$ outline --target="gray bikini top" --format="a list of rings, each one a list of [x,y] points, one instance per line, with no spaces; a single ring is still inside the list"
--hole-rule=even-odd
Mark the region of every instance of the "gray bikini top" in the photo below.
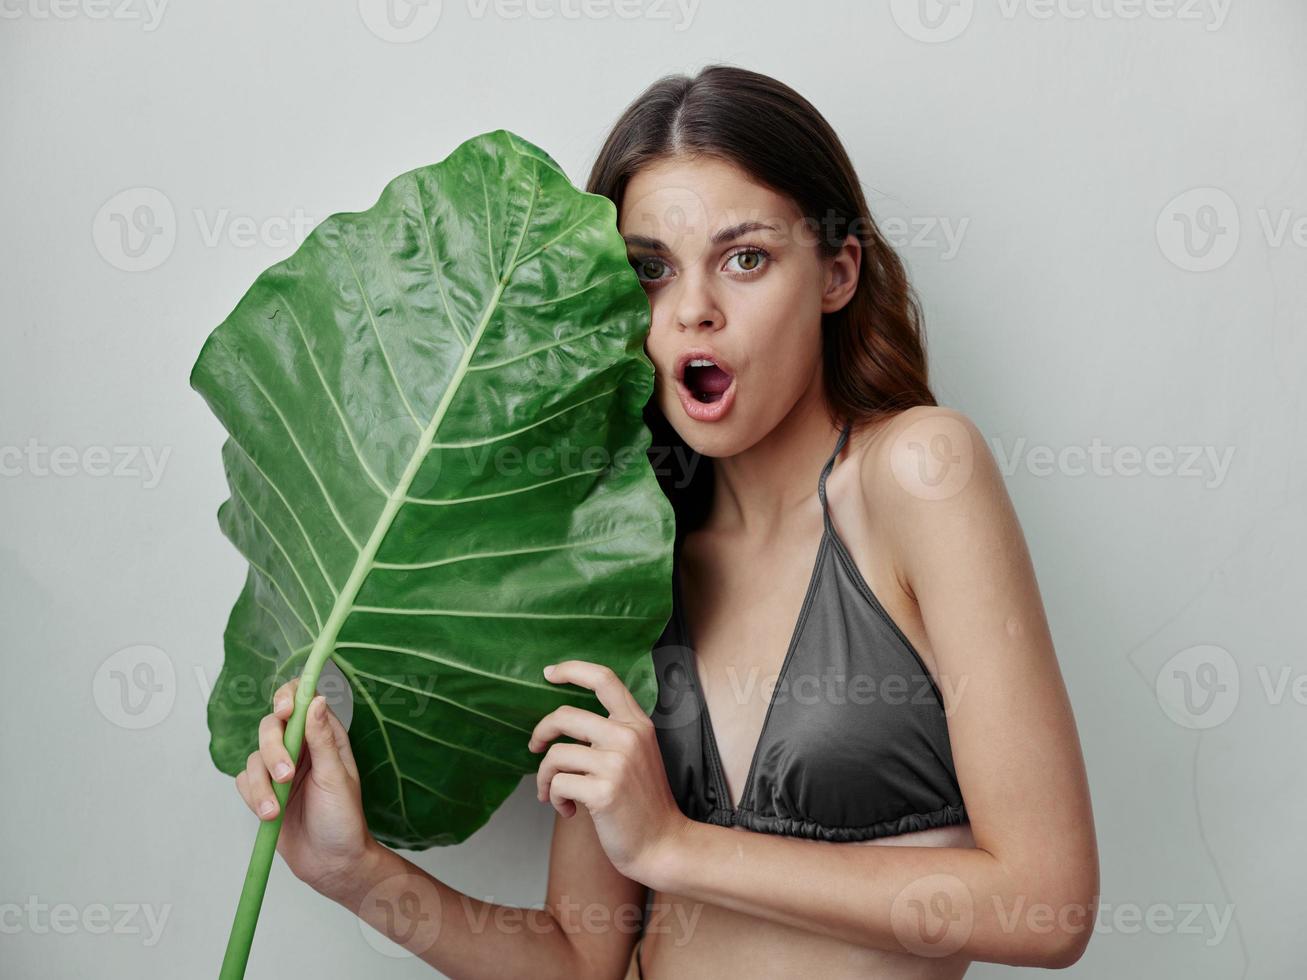
[[[653,653],[660,692],[652,716],[671,789],[683,814],[698,821],[796,837],[842,842],[865,840],[966,822],[967,818],[954,766],[942,698],[922,659],[869,588],[831,522],[824,482],[851,430],[847,423],[817,482],[825,525],[803,603],[774,687],[738,806],[732,806],[685,619],[680,580],[681,535],[674,544],[673,613]]]

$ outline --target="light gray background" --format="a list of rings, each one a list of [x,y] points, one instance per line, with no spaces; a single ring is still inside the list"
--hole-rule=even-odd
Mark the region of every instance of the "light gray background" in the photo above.
[[[0,599],[3,603],[3,843],[0,847],[0,973],[12,978],[214,976],[257,823],[207,757],[204,704],[244,565],[216,528],[222,432],[186,379],[201,343],[253,280],[329,212],[367,208],[390,177],[442,158],[467,137],[505,126],[547,149],[579,184],[618,111],[657,75],[723,60],[773,74],[812,99],[846,141],[878,215],[897,238],[925,304],[936,391],[990,436],[1028,538],[1088,758],[1101,849],[1104,915],[1075,977],[1279,978],[1302,975],[1305,844],[1302,748],[1307,742],[1305,407],[1307,8],[1300,0],[981,2],[670,3],[539,0],[531,7],[466,0],[416,8],[409,29],[388,26],[384,3],[179,3],[151,11],[142,0],[4,1],[0,43],[3,314]],[[375,950],[350,914],[303,888],[277,860],[249,976],[428,977],[432,971]],[[422,853],[419,863],[465,892],[520,906],[542,900],[552,811],[534,802],[531,781],[464,847]],[[162,688],[143,717],[121,709],[109,671],[150,663]],[[161,230],[138,259],[123,251],[117,223],[146,203]],[[93,447],[139,454],[117,477]],[[140,910],[117,928],[122,912],[139,905],[166,919],[155,936]],[[1097,470],[1079,459],[1097,444],[1107,448]],[[977,964],[977,979],[1014,972]]]

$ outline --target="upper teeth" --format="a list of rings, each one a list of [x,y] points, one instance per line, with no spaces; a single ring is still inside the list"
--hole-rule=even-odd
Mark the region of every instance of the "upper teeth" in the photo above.
[[[695,358],[688,361],[688,366],[693,367],[700,367],[715,366],[715,362],[709,359],[701,358]]]

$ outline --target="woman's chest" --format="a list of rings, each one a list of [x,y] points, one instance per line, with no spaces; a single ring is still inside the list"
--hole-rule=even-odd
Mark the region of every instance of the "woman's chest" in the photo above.
[[[655,657],[660,697],[653,715],[670,785],[684,813],[701,821],[831,840],[857,840],[955,822],[962,818],[942,704],[924,664],[867,588],[838,536],[826,530],[796,576],[791,568],[755,563],[750,571],[773,570],[772,587],[750,596],[739,567],[679,561],[674,568],[674,612]]]
[[[774,703],[787,697],[796,665],[791,654],[796,629],[814,571],[818,535],[804,548],[794,546],[763,555],[733,560],[711,559],[682,574],[685,632],[693,637],[692,658],[704,707],[710,719],[718,753],[733,803],[739,800],[767,714]]]

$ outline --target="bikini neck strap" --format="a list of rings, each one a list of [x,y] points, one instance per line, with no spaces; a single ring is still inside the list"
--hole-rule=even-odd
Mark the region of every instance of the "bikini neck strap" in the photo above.
[[[830,516],[825,487],[827,477],[832,469],[837,458],[847,442],[851,429],[851,422],[846,421],[839,436],[833,451],[821,471],[818,484],[818,492],[823,511],[823,518],[827,531],[831,530],[832,523]]]
[[[832,469],[839,454],[847,442],[851,429],[851,422],[846,422],[843,427],[835,446],[820,474],[818,485],[818,491],[823,511],[824,521],[828,531],[831,527],[831,523],[825,488],[826,479]],[[673,546],[674,556],[678,563],[683,534],[679,526],[674,534]]]

